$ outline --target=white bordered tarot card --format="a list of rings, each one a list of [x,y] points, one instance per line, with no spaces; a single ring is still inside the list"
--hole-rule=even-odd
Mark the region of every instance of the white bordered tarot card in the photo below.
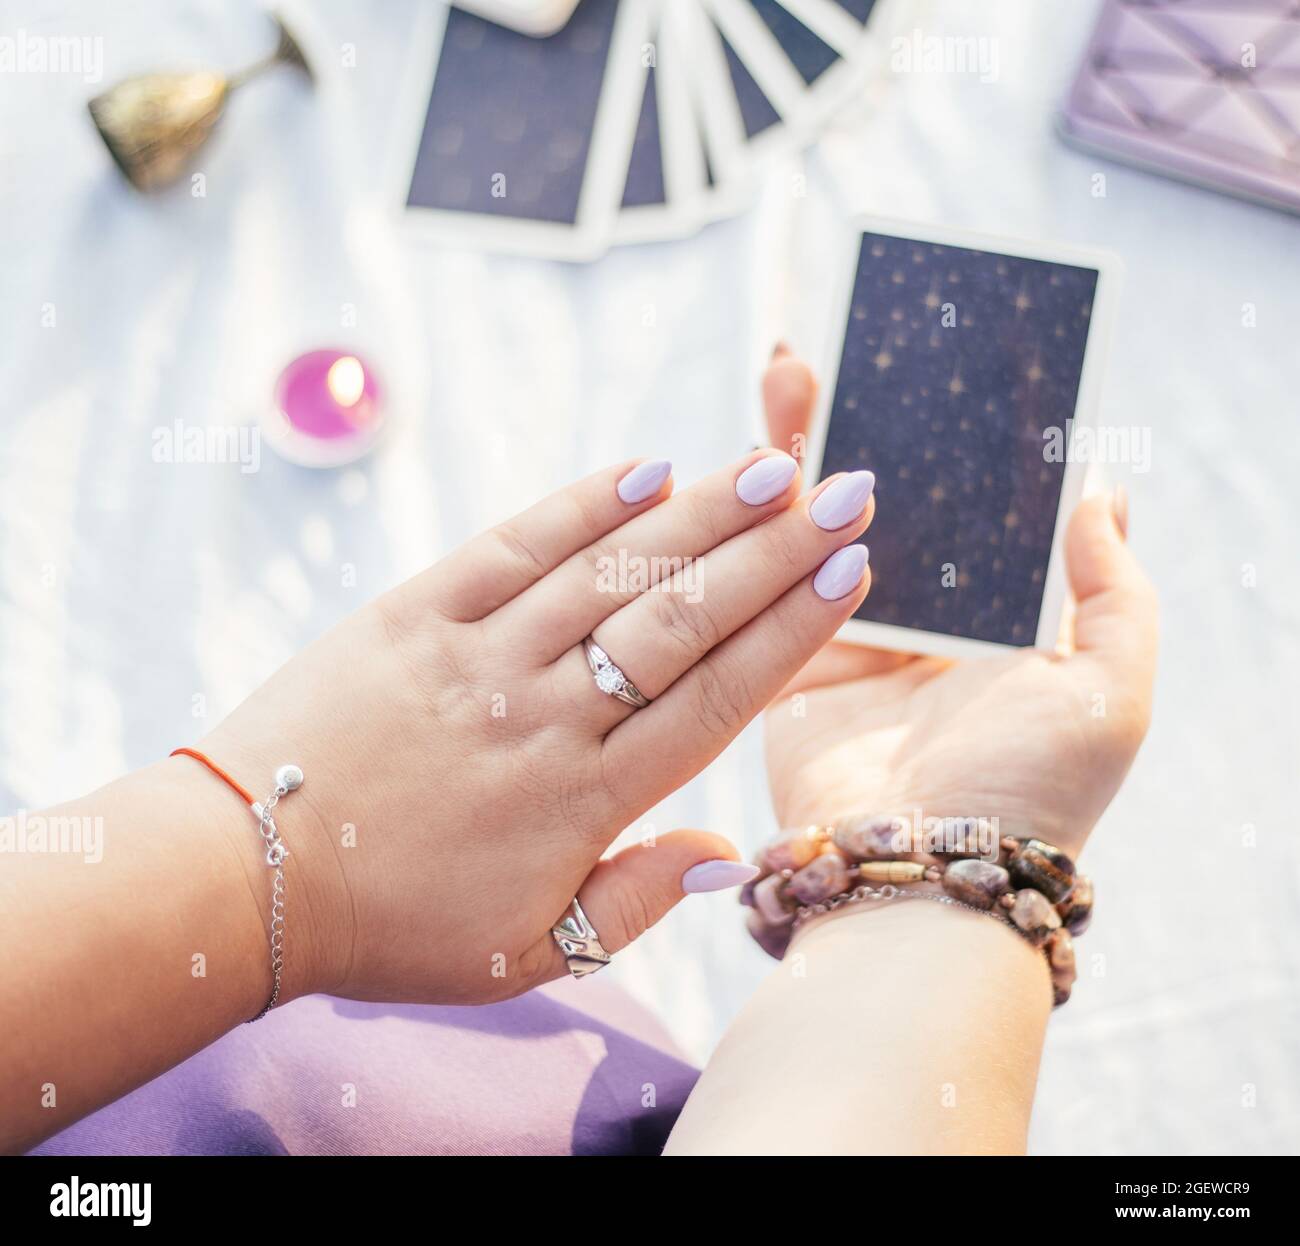
[[[667,0],[664,9],[664,40],[676,55],[680,55],[688,65],[692,104],[700,141],[698,169],[704,185],[704,210],[706,219],[715,219],[740,209],[748,200],[748,192],[752,188],[751,159],[747,150],[748,134],[744,111],[734,89],[727,59],[735,54],[727,50],[719,31],[706,10],[692,0]],[[755,86],[755,97],[762,99]]]
[[[613,240],[617,243],[634,243],[686,236],[701,225],[706,168],[701,137],[692,106],[689,61],[679,43],[670,37],[668,11],[678,0],[651,0],[647,40],[642,50],[644,77],[643,93]]]
[[[534,36],[543,36],[555,33],[570,19],[578,0],[454,0],[457,7],[473,12],[495,23]]]
[[[410,124],[403,149],[407,158],[399,192],[406,218],[421,234],[443,242],[574,261],[596,257],[609,243],[625,184],[643,93],[650,0],[581,0],[565,27],[547,38],[533,38],[457,8],[437,7],[419,32],[415,52],[421,72],[414,74],[407,109]]]
[[[887,67],[890,40],[881,20],[871,21],[878,0],[778,0],[748,0],[756,8],[806,84],[811,99],[803,116],[805,123],[818,126],[856,93],[862,91],[871,75]]]
[[[739,153],[726,153],[733,165],[741,160],[747,165],[761,161],[774,152],[785,151],[801,143],[802,130],[792,129],[791,123],[798,125],[806,97],[797,71],[782,54],[755,10],[744,0],[701,0],[701,10],[713,30],[707,42],[711,50],[719,48],[725,86],[740,122]]]
[[[822,122],[864,79],[867,66],[880,60],[871,55],[878,45],[865,37],[865,27],[833,0],[705,0],[728,50],[728,67],[746,119],[747,134],[754,158],[762,158],[770,150],[790,150],[813,140]]]
[[[745,150],[745,133],[739,107],[730,87],[721,38],[710,18],[695,0],[662,0],[659,46],[666,65],[676,69],[676,79],[685,78],[691,129],[679,145],[681,177],[699,225],[742,210],[749,202],[753,185]]]
[[[839,634],[843,640],[899,651],[959,657],[1057,645],[1066,591],[1062,544],[1067,521],[1083,490],[1086,466],[1068,452],[1078,428],[1092,426],[1119,272],[1113,256],[1048,244],[1034,244],[912,223],[861,218],[845,248],[845,279],[835,301],[825,379],[807,449],[811,479],[866,467],[876,473],[877,515],[865,539],[871,548],[872,588],[867,599]]]

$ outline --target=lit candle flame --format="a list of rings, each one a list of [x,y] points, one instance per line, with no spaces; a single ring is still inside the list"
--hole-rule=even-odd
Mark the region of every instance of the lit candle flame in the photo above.
[[[331,365],[327,373],[326,384],[331,396],[341,407],[350,408],[356,405],[363,396],[366,379],[363,366],[355,356],[342,356]]]

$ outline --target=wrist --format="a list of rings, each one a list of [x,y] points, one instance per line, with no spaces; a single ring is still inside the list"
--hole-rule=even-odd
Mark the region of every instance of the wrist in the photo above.
[[[1052,1009],[1052,976],[1043,956],[1003,924],[976,912],[921,900],[896,900],[875,906],[864,904],[850,906],[810,920],[795,934],[782,966],[791,978],[816,972],[836,979],[849,994],[867,985],[875,1001],[907,1001],[918,1018],[959,1022],[961,1028],[987,1023],[1003,1030],[1009,1023],[1024,1029],[1031,1049],[1042,1033]]]
[[[258,1016],[270,998],[274,984],[271,941],[275,877],[256,815],[233,789],[196,760],[182,755],[166,759],[174,781],[183,789],[186,807],[194,811],[214,848],[232,910],[240,925],[241,968],[253,1006],[244,1020]],[[285,892],[282,961],[277,1007],[305,995],[329,990],[336,982],[327,953],[334,942],[327,937],[329,905],[323,898],[319,862],[325,832],[313,808],[298,790],[284,798],[275,808],[274,818],[287,852],[283,862]],[[262,803],[272,790],[275,767],[230,746],[229,742],[208,737],[199,748]]]
[[[1023,1152],[1051,993],[1042,959],[1007,930],[977,914],[923,901],[905,901],[858,912],[847,909],[814,920],[800,931],[786,958],[766,977],[715,1052],[676,1125],[667,1153],[828,1154],[920,1154]],[[739,1102],[745,1106],[743,1139],[727,1127]]]

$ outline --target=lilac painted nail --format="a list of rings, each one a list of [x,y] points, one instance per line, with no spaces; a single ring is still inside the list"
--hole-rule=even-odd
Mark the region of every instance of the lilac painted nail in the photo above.
[[[813,586],[818,595],[828,601],[838,600],[852,591],[861,581],[868,562],[868,549],[860,544],[852,544],[837,551],[827,559],[814,577]]]
[[[856,471],[832,483],[817,496],[810,507],[810,517],[817,526],[828,531],[840,528],[850,523],[860,516],[868,501],[874,488],[875,476],[871,471]]]
[[[796,473],[798,465],[793,458],[782,453],[777,453],[758,460],[745,470],[736,481],[736,493],[740,500],[747,505],[756,506],[768,503],[783,493]]]
[[[702,862],[688,869],[681,878],[682,891],[687,894],[709,892],[739,886],[755,878],[760,872],[757,866],[746,863],[719,859]]]
[[[639,464],[618,481],[617,492],[621,500],[629,504],[640,503],[657,494],[672,470],[672,463],[666,460],[652,460]]]

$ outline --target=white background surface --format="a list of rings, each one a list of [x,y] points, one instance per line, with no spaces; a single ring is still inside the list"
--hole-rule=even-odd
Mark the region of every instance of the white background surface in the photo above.
[[[1094,6],[1058,0],[910,5],[903,27],[998,38],[999,80],[960,74],[886,75],[807,160],[773,170],[753,211],[684,242],[623,250],[585,268],[407,248],[387,227],[378,193],[414,5],[389,1],[313,6],[322,89],[310,100],[285,71],[248,89],[201,160],[208,196],[140,199],[121,185],[83,111],[98,86],[58,75],[0,75],[0,799],[30,809],[87,789],[198,737],[195,696],[215,719],[308,640],[363,601],[487,525],[576,476],[631,452],[673,458],[681,484],[741,453],[754,441],[758,369],[777,334],[819,358],[827,283],[826,222],[851,209],[1114,249],[1128,270],[1103,399],[1102,422],[1152,428],[1151,471],[1110,470],[1131,492],[1131,539],[1162,591],[1164,638],[1154,728],[1134,770],[1084,857],[1101,897],[1073,1002],[1052,1020],[1031,1141],[1039,1152],[1253,1152],[1297,1149],[1300,1090],[1297,1056],[1297,576],[1300,221],[1071,152],[1053,136],[1052,119],[1089,31]],[[356,346],[381,368],[393,397],[393,432],[383,452],[355,470],[313,475],[264,453],[261,470],[152,462],[154,428],[254,420],[278,370],[296,350],[333,343]],[[622,982],[658,1009],[701,1060],[768,963],[746,940],[732,896],[693,898],[617,963]],[[268,28],[249,3],[0,4],[0,30],[105,35],[105,80],[170,65],[237,66],[263,51]],[[755,729],[700,779],[647,817],[657,827],[708,825],[752,849],[772,829]],[[358,328],[340,329],[341,305],[356,305]],[[1242,328],[1242,304],[1257,305],[1258,328]],[[356,68],[340,69],[342,44],[356,45]],[[1107,174],[1106,198],[1092,196],[1093,173]]]

